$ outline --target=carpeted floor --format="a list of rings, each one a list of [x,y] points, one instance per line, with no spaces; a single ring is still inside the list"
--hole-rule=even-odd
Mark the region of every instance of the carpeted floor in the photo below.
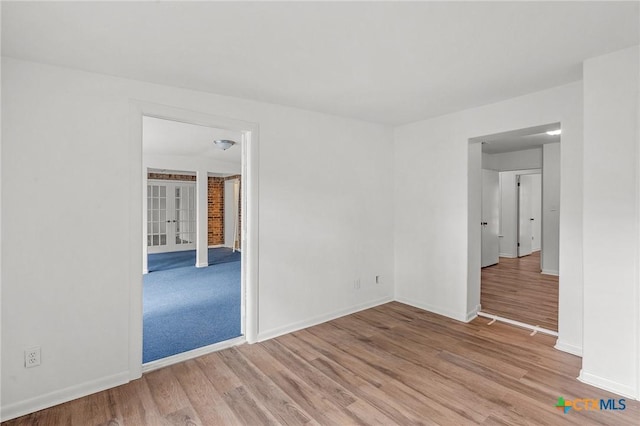
[[[240,253],[226,248],[209,249],[209,268],[195,268],[195,251],[155,254],[149,254],[148,265],[150,272],[144,276],[143,307],[144,311],[143,332],[143,364],[152,361],[236,337],[241,335],[240,319],[241,309]]]

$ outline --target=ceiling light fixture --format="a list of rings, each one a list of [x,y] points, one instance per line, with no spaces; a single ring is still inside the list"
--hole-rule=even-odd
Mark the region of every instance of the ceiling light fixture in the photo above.
[[[226,150],[236,144],[236,142],[232,140],[222,139],[218,140],[214,140],[214,143],[216,147],[222,150]]]
[[[546,134],[552,136],[560,135],[561,133],[561,129],[556,129],[558,130],[547,131]]]

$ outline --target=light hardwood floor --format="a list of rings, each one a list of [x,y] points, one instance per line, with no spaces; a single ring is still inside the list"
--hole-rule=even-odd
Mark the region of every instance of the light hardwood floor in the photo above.
[[[10,421],[5,425],[262,425],[271,424],[370,425],[374,424],[507,425],[541,424],[556,425],[639,425],[640,403],[628,400],[625,411],[571,411],[565,415],[554,406],[559,398],[619,398],[612,394],[577,382],[580,358],[553,349],[554,339],[540,334],[530,337],[527,331],[499,323],[488,326],[486,319],[479,318],[465,324],[398,303],[394,302],[257,344],[228,349],[146,374],[134,382]]]
[[[532,325],[536,325],[554,331],[558,331],[558,276],[540,274],[540,251],[521,258],[500,258],[499,263],[482,269],[481,288],[481,306],[482,312],[493,314]]]

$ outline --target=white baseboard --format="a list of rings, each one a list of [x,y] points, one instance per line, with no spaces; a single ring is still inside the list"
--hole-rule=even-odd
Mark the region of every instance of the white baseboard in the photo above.
[[[196,268],[202,268],[207,267],[209,266],[208,262],[204,263],[196,263]]]
[[[270,330],[259,332],[257,337],[257,341],[260,342],[267,340],[286,334],[310,327],[348,315],[393,301],[393,297],[390,296],[361,304],[345,309],[318,316],[311,319]]]
[[[154,361],[143,364],[142,368],[142,372],[145,373],[152,371],[195,358],[207,354],[225,349],[245,343],[247,342],[244,336],[239,337],[235,338],[196,349],[178,354]]]
[[[465,322],[469,322],[476,318],[481,310],[481,306],[479,303],[475,308],[468,312],[467,313]]]
[[[208,248],[220,248],[227,247],[223,244],[218,244],[214,245],[209,245]]]
[[[149,270],[147,269],[143,269],[143,274],[148,274],[149,272]]]
[[[529,330],[557,337],[558,333],[556,331],[550,330],[545,328],[524,323],[495,315],[482,312],[478,312],[478,316],[494,320],[490,324],[497,321],[515,326]]]
[[[559,276],[559,271],[555,270],[548,270],[544,269],[540,272],[543,274],[548,275]]]
[[[631,386],[625,385],[581,370],[578,380],[584,383],[631,399],[636,399],[640,398],[640,395],[636,395],[636,390]]]
[[[582,357],[582,347],[577,346],[562,342],[558,339],[554,347],[556,349],[576,356],[581,357]]]
[[[499,253],[499,257],[511,258],[515,258],[518,257],[510,253]]]
[[[124,384],[129,382],[129,372],[125,371],[120,373],[58,390],[1,407],[0,412],[1,414],[0,421],[6,421],[12,419],[66,402],[98,392]]]
[[[468,313],[456,313],[440,307],[410,300],[402,297],[396,297],[396,301],[411,306],[431,312],[440,315],[454,319],[463,322],[467,322]]]

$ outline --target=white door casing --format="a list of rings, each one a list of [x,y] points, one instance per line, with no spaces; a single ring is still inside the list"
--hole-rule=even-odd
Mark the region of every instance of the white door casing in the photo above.
[[[497,171],[482,169],[482,204],[481,235],[482,243],[481,266],[484,267],[499,263],[499,215],[500,205],[499,198],[500,194],[499,183],[499,174]]]

